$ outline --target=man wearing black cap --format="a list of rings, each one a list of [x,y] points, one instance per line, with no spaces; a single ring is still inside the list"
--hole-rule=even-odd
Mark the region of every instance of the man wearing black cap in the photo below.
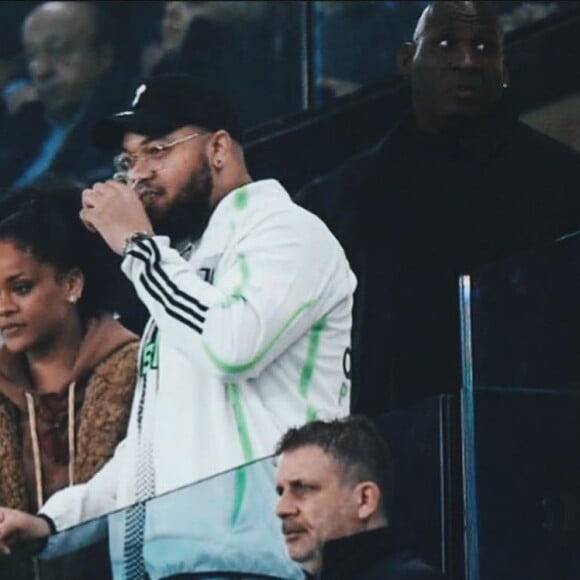
[[[116,159],[117,179],[95,184],[83,192],[82,221],[101,235],[114,252],[123,255],[122,268],[152,316],[142,338],[139,377],[127,438],[113,458],[93,480],[54,496],[41,510],[57,530],[270,454],[283,431],[313,419],[343,416],[349,412],[350,383],[348,366],[352,299],[355,281],[340,245],[318,218],[294,204],[276,180],[253,182],[246,169],[236,116],[219,95],[196,86],[188,76],[168,75],[152,78],[138,88],[130,108],[97,124],[94,137],[101,146],[122,145],[122,154]],[[29,537],[48,533],[47,521],[0,509],[0,549],[9,547],[16,528]],[[187,534],[190,523],[186,514],[171,525],[173,534]]]

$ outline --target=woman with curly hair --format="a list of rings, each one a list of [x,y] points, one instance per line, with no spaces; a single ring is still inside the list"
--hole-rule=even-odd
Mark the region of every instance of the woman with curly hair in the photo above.
[[[136,378],[137,337],[116,321],[111,314],[113,272],[106,250],[98,238],[86,231],[79,219],[80,191],[63,189],[50,191],[26,190],[7,196],[0,204],[0,331],[3,343],[0,349],[0,504],[35,513],[46,499],[63,487],[88,480],[111,457],[118,442],[124,437]]]

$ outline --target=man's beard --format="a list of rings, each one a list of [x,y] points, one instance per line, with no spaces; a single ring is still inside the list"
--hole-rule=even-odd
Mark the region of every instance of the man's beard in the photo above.
[[[212,211],[210,204],[210,197],[213,187],[213,180],[208,162],[204,161],[200,170],[195,173],[180,191],[176,200],[169,206],[164,214],[150,217],[156,233],[170,237],[173,243],[186,239],[194,241],[200,238],[208,224]]]

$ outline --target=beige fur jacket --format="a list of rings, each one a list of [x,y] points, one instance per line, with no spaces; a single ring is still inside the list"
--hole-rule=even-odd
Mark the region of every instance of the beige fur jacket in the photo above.
[[[82,405],[79,412],[76,430],[74,461],[74,483],[84,482],[100,469],[113,454],[115,447],[125,436],[136,379],[138,342],[135,337],[112,352],[93,368],[87,379]],[[0,505],[32,512],[36,510],[35,501],[27,492],[22,455],[22,424],[20,416],[21,412],[8,397],[0,392]]]

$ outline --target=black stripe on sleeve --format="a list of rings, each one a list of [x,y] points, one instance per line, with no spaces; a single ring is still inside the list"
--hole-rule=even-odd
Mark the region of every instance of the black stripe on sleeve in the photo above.
[[[125,255],[128,255],[140,260],[144,262],[148,262],[149,258],[149,256],[135,250],[131,250]]]
[[[163,306],[167,314],[191,328],[200,334],[204,333],[202,327],[194,322],[187,318],[186,318],[169,306],[150,284],[143,273],[140,277],[140,281],[149,294]]]
[[[189,307],[178,302],[160,282],[155,275],[151,264],[148,260],[145,265],[145,271],[144,276],[146,276],[151,285],[156,287],[158,292],[163,296],[163,300],[159,300],[163,303],[169,303],[177,309],[181,310],[185,314],[189,315],[200,322],[204,322],[205,318],[203,315],[195,311]]]
[[[128,253],[141,260],[145,263],[145,273],[150,283],[149,288],[156,287],[157,291],[155,294],[156,299],[167,309],[169,303],[177,310],[181,310],[183,315],[187,315],[202,323],[205,321],[205,317],[187,305],[179,301],[163,284],[164,281],[170,282],[167,274],[156,261],[152,263],[151,258],[161,260],[161,256],[155,243],[147,246],[141,242],[147,242],[147,238],[138,241],[135,245],[143,249],[144,254],[136,250],[132,250]],[[198,305],[198,309],[205,313],[208,309],[208,307],[179,290],[173,282],[165,284],[171,289],[175,289],[176,293],[186,298],[190,298],[189,302]]]
[[[152,250],[153,250],[155,258],[154,265],[155,269],[170,289],[178,296],[191,303],[205,313],[209,308],[194,297],[187,294],[177,287],[174,282],[170,279],[165,271],[160,267],[161,257],[157,244],[151,239],[147,240],[139,240],[138,245],[143,241],[150,241]]]

